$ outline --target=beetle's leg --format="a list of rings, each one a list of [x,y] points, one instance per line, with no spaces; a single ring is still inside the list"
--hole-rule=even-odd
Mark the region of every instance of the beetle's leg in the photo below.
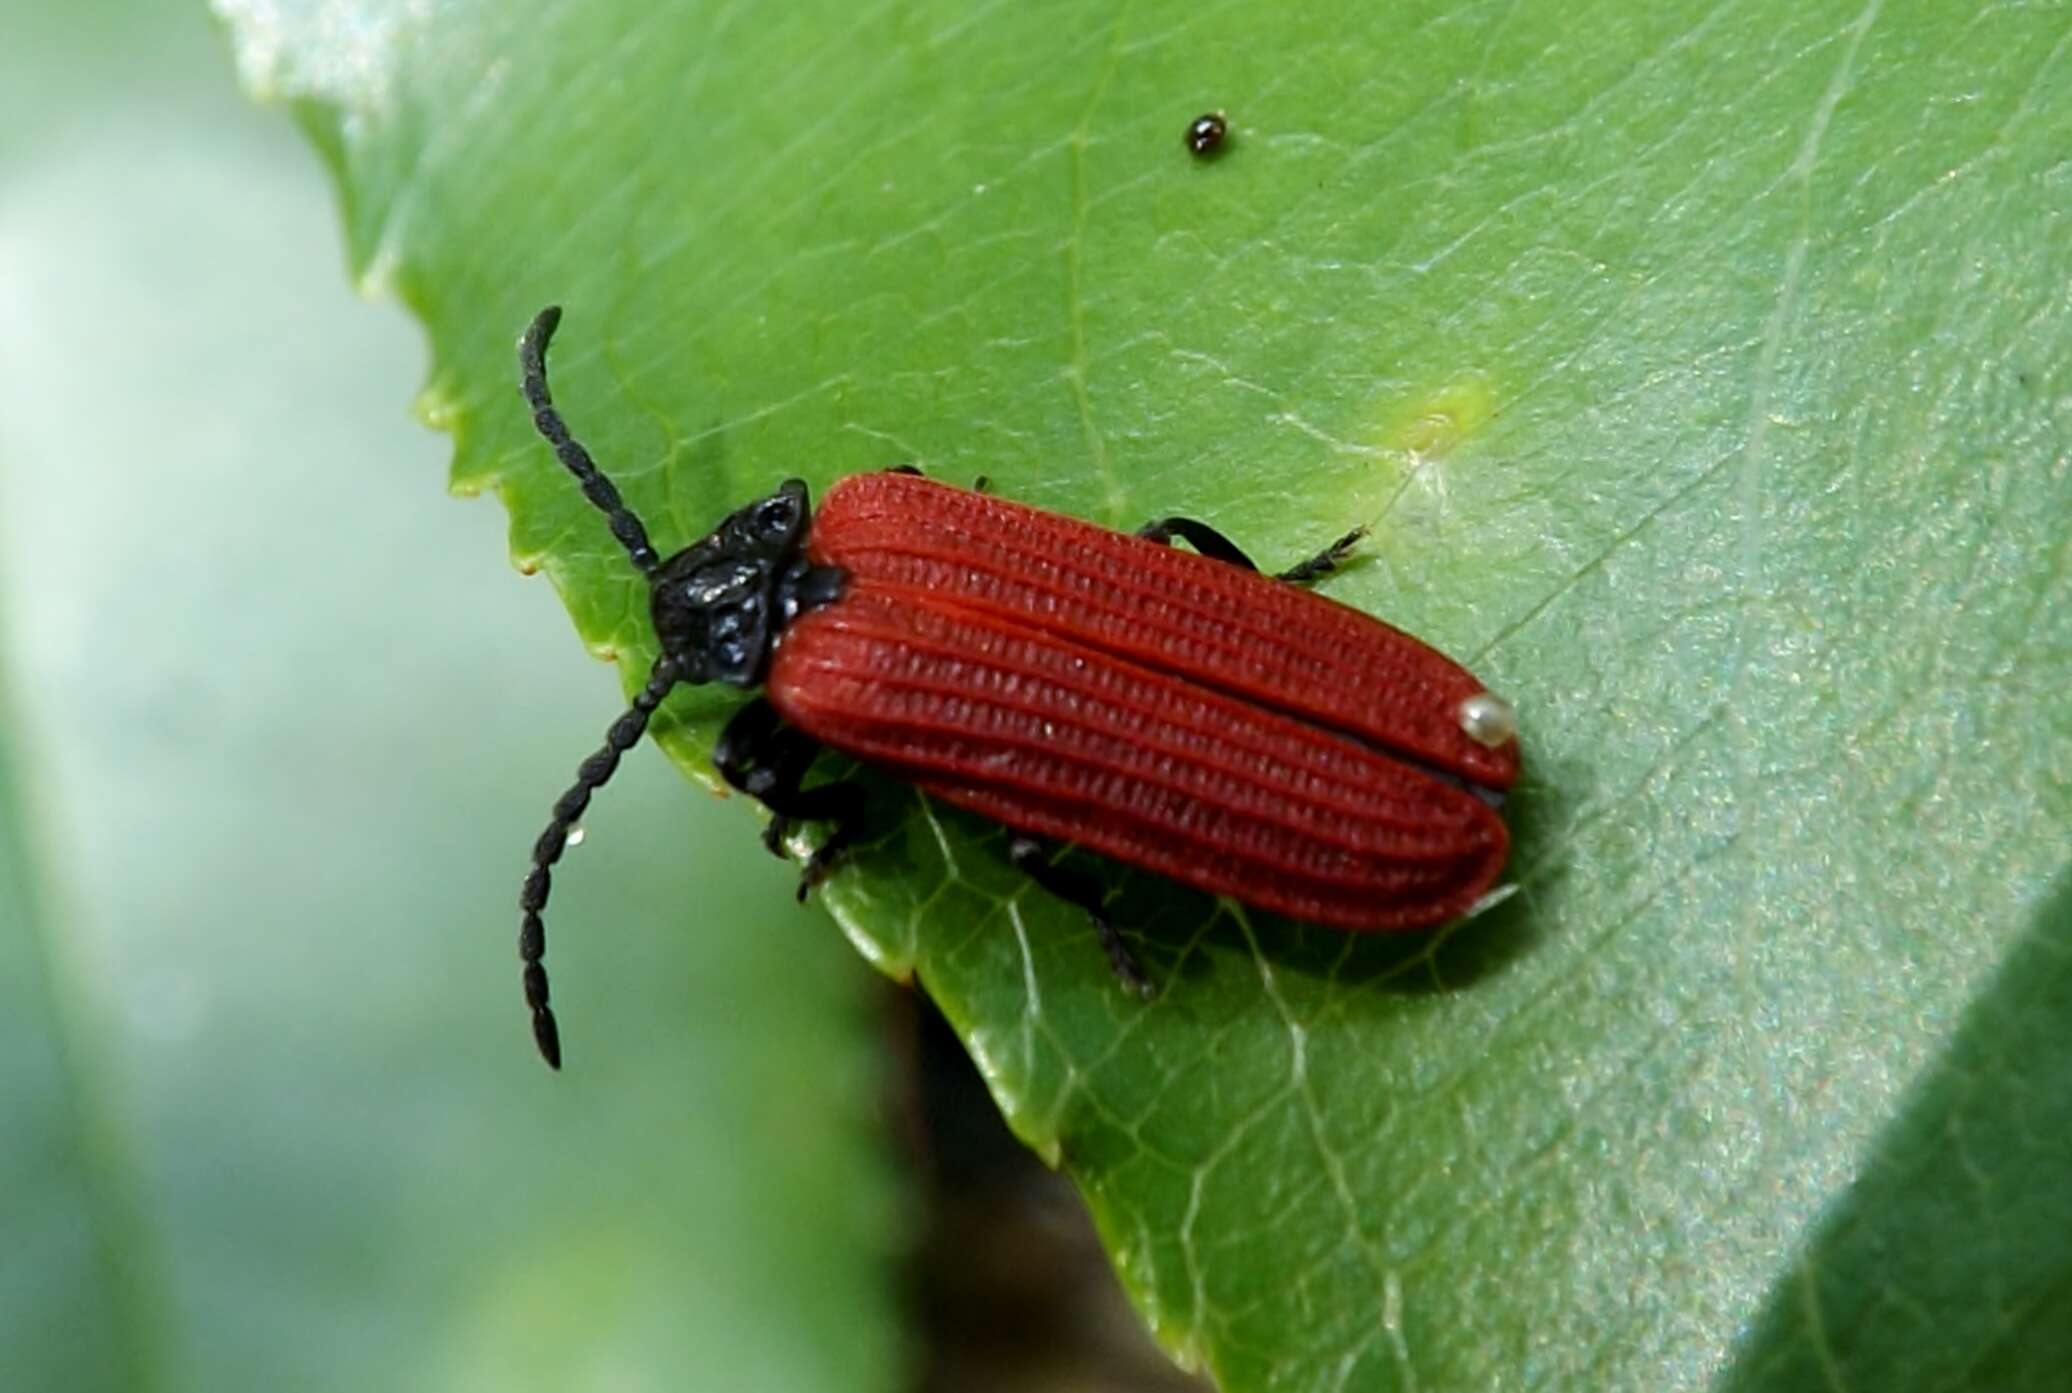
[[[1139,528],[1136,535],[1163,545],[1170,545],[1176,535],[1185,540],[1203,555],[1247,570],[1258,571],[1258,566],[1245,552],[1221,532],[1197,520],[1176,516],[1155,520]]]
[[[762,841],[770,854],[781,859],[789,859],[789,852],[785,844],[796,818],[787,810],[780,810],[773,799],[783,799],[786,794],[797,794],[808,770],[821,751],[819,743],[795,731],[778,727],[762,746],[760,767],[751,774],[752,789],[748,790],[772,812]]]
[[[881,472],[926,477],[926,471],[916,464],[907,463],[888,467]],[[976,476],[971,486],[972,491],[983,495],[993,493],[993,486],[989,476],[982,474]]]
[[[1278,573],[1275,578],[1293,584],[1306,584],[1334,572],[1368,532],[1364,525],[1349,531],[1317,554]]]
[[[812,853],[802,871],[797,895],[801,901],[827,874],[861,829],[865,803],[863,785],[850,779],[803,789],[800,784],[822,748],[816,740],[783,725],[775,709],[759,698],[743,708],[728,722],[715,746],[714,764],[727,783],[763,804],[774,815],[764,835],[765,845],[774,855],[785,856],[783,841],[795,821],[826,821],[832,824],[826,840]]]
[[[1147,524],[1138,530],[1137,536],[1168,546],[1176,536],[1187,541],[1202,555],[1249,570],[1258,570],[1256,563],[1238,546],[1217,530],[1196,520],[1183,517],[1168,517]],[[1351,531],[1314,556],[1276,574],[1275,578],[1295,584],[1306,584],[1336,570],[1367,530],[1362,526]]]
[[[714,746],[713,759],[716,770],[731,787],[758,798],[756,790],[758,768],[767,762],[772,742],[782,724],[775,711],[766,701],[757,699],[742,707],[723,729]],[[788,820],[776,814],[765,831],[764,844],[773,856],[786,857],[781,841],[788,830]]]
[[[1090,876],[1052,863],[1055,846],[1026,834],[1010,831],[1008,846],[1009,861],[1048,893],[1080,909],[1091,920],[1114,973],[1128,991],[1147,998],[1156,994],[1156,987],[1122,941],[1118,931],[1106,914],[1100,885]]]
[[[863,827],[866,802],[864,785],[856,780],[840,780],[805,789],[795,786],[775,788],[764,801],[785,821],[822,821],[830,824],[827,836],[811,854],[800,874],[796,896],[803,903],[812,889],[821,883],[858,837]]]
[[[926,477],[926,471],[916,464],[907,463],[888,467],[881,472]],[[975,477],[971,487],[972,491],[981,494],[992,494],[993,486],[989,476],[981,474]]]
[[[742,707],[726,725],[715,743],[713,758],[716,769],[729,785],[771,807],[767,796],[771,789],[780,785],[797,786],[818,747],[783,729],[780,717],[766,701],[757,699]],[[790,830],[791,818],[774,810],[761,839],[771,855],[783,860],[790,856],[783,843]]]

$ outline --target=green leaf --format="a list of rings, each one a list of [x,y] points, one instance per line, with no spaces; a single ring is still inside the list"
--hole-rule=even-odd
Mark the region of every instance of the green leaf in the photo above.
[[[653,652],[640,589],[596,517],[534,439],[512,393],[511,340],[540,304],[565,304],[556,396],[663,544],[680,546],[758,490],[902,462],[1121,527],[1165,511],[1204,516],[1270,563],[1303,555],[1353,521],[1377,522],[1364,563],[1329,589],[1465,658],[1521,711],[1529,773],[1512,804],[1519,895],[1434,939],[1358,940],[1268,920],[1127,875],[1116,906],[1168,991],[1148,1008],[1120,995],[1078,916],[1019,883],[988,828],[916,800],[825,894],[842,928],[886,971],[916,972],[966,1038],[1015,1129],[1081,1184],[1132,1294],[1168,1347],[1233,1390],[1418,1387],[1700,1388],[1715,1378],[1903,1124],[1903,1111],[2035,923],[2072,840],[2068,545],[2072,222],[2065,218],[2069,20],[2063,6],[1634,4],[896,6],[326,4],[309,11],[225,0],[253,83],[295,101],[341,184],[356,267],[423,317],[437,354],[425,415],[456,435],[455,484],[505,498],[517,556],[554,577],[582,634],[636,685]],[[696,779],[729,694],[677,700],[663,742]],[[2053,1386],[2062,1369],[2019,1341],[1997,1347],[2004,1387]],[[1234,141],[1216,162],[1190,160],[1181,133],[1205,109],[1228,112]],[[2072,1239],[2072,1198],[2034,1192],[2035,1220]],[[1995,1259],[1943,1232],[1952,1271]]]
[[[1965,1389],[2041,1386],[2048,1371],[2072,1368],[2072,1324],[2061,1319],[2072,1291],[2061,1190],[2072,1169],[2072,904],[2072,879],[2067,878],[1968,1012],[1941,1060],[1917,1085],[1905,1110],[1889,1125],[1852,1191],[1828,1214],[1796,1263],[1783,1274],[1726,1388],[1732,1393],[1763,1393],[1825,1386]]]
[[[692,1368],[712,1386],[772,1393],[871,1393],[894,1386],[902,1363],[892,1273],[900,1192],[881,1156],[872,977],[789,900],[790,876],[730,844],[739,820],[643,751],[597,810],[562,888],[570,1072],[556,1078],[532,1055],[517,975],[515,895],[531,838],[618,702],[608,672],[583,658],[546,586],[519,586],[505,568],[500,510],[442,496],[444,445],[403,412],[422,351],[402,314],[357,303],[340,279],[333,200],[291,123],[244,100],[218,34],[198,7],[40,4],[21,28],[0,3],[0,630],[0,1386],[12,1393],[223,1393],[283,1389],[678,1390]]]

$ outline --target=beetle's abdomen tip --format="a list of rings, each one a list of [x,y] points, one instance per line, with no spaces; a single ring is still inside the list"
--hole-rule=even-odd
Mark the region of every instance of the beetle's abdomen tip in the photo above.
[[[1518,724],[1515,709],[1504,699],[1491,692],[1484,690],[1464,699],[1456,709],[1461,729],[1475,743],[1492,750],[1500,749],[1517,738]]]

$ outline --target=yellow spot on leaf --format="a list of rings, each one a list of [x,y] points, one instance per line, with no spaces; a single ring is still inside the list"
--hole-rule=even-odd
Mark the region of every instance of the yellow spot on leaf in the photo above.
[[[1496,415],[1496,394],[1487,380],[1475,374],[1452,380],[1398,407],[1378,443],[1385,449],[1401,451],[1424,463],[1448,455],[1483,432]]]

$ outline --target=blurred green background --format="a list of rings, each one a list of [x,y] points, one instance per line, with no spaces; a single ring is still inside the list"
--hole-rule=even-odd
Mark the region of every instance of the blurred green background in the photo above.
[[[557,889],[555,952],[571,1071],[555,1078],[531,1053],[512,950],[517,879],[549,804],[621,705],[611,670],[584,657],[555,595],[509,570],[501,508],[444,495],[449,442],[408,419],[425,352],[401,309],[356,300],[345,277],[332,189],[293,123],[238,93],[226,45],[198,5],[9,3],[0,9],[0,1002],[0,1389],[874,1389],[901,1383],[891,1265],[902,1253],[903,1201],[879,1126],[886,1089],[870,973],[731,815],[642,748],[597,810]]]

